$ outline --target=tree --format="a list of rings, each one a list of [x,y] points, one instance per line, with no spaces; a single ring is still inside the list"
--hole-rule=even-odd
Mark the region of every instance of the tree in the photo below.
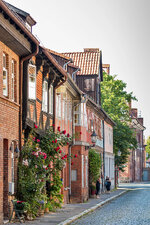
[[[134,149],[137,147],[137,143],[134,131],[130,128],[130,124],[131,120],[129,112],[129,102],[131,102],[131,100],[136,100],[135,96],[134,98],[132,91],[131,93],[126,93],[128,92],[124,89],[126,88],[126,83],[125,83],[121,80],[116,79],[116,75],[112,76],[105,73],[103,73],[103,81],[101,84],[102,106],[103,108],[114,121],[117,124],[114,128],[113,137],[114,135],[114,146],[115,160],[115,164],[122,170],[123,166],[127,161],[129,153],[129,149]],[[118,156],[118,151],[120,150],[121,152],[121,156]]]
[[[146,141],[146,146],[145,150],[146,148],[146,153],[148,153],[147,159],[150,158],[150,136],[149,136]]]

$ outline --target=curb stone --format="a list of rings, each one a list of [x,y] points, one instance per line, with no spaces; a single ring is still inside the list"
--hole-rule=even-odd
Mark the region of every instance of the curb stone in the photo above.
[[[108,202],[120,196],[129,191],[130,190],[126,190],[117,195],[111,197],[99,203],[92,207],[87,210],[83,211],[83,212],[78,214],[78,215],[72,217],[58,224],[59,225],[67,225],[78,219],[83,216],[95,210]]]

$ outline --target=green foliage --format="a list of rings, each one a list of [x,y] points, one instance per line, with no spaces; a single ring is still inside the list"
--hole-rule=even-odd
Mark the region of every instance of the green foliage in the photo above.
[[[129,154],[129,149],[134,149],[137,147],[137,143],[134,131],[130,128],[130,124],[131,120],[129,113],[129,102],[130,102],[137,99],[133,96],[133,92],[129,93],[125,90],[126,86],[126,83],[125,83],[121,80],[116,79],[116,76],[112,76],[105,73],[103,73],[103,82],[101,83],[102,105],[103,108],[114,121],[116,124],[113,135],[114,137],[114,146],[115,160],[115,164],[121,169],[123,164],[127,163],[127,159]],[[121,153],[121,156],[116,155],[120,149]]]
[[[92,185],[92,183],[96,183],[97,179],[101,176],[100,175],[101,161],[100,154],[95,151],[97,150],[93,149],[90,149],[89,152],[89,173],[90,185]]]
[[[60,132],[60,129],[56,132],[53,131],[53,127],[40,137],[40,140],[36,138],[36,133],[37,125],[36,128],[31,131],[27,140],[25,140],[25,144],[22,150],[21,155],[21,159],[19,165],[19,169],[18,190],[17,197],[18,199],[26,202],[26,207],[27,213],[33,217],[37,216],[40,208],[44,209],[46,204],[49,203],[49,209],[60,207],[63,199],[63,197],[60,192],[62,184],[61,177],[60,178],[61,171],[63,167],[69,158],[69,156],[65,154],[61,148],[69,144],[72,140],[68,133],[66,136],[66,131]]]
[[[145,150],[146,148],[146,153],[148,153],[148,155],[147,159],[150,158],[150,136],[149,136],[146,141],[146,146]]]

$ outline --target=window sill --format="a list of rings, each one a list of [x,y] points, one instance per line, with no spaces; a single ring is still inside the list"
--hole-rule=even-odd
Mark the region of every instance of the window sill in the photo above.
[[[0,96],[0,100],[1,99],[10,103],[17,106],[19,106],[21,105],[12,100],[7,97],[3,96]]]

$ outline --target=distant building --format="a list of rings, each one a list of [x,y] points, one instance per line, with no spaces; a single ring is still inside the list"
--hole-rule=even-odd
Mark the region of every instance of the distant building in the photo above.
[[[142,117],[138,117],[138,110],[135,108],[131,108],[130,115],[132,120],[131,125],[131,129],[134,129],[136,137],[137,143],[137,149],[133,150],[130,150],[130,154],[128,158],[128,162],[125,165],[124,170],[125,170],[124,172],[120,172],[120,181],[126,181],[131,182],[138,181],[142,181],[143,171],[144,166],[145,168],[145,152],[144,137],[143,133],[145,129],[144,125],[143,124],[143,119]]]

